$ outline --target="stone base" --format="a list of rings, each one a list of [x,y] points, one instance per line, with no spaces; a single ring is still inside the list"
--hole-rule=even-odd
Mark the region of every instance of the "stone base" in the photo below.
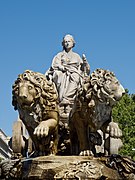
[[[34,158],[33,159],[23,162],[22,177],[21,179],[29,179],[33,180],[44,179],[52,180],[50,179],[60,179],[58,180],[67,179],[106,179],[111,180],[118,179],[122,179],[118,172],[117,171],[110,168],[105,165],[106,163],[107,158],[103,157],[104,158],[99,158],[76,156],[44,156],[40,157]]]

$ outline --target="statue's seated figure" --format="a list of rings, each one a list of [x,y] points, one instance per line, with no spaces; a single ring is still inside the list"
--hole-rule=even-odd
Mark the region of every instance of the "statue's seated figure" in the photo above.
[[[90,67],[84,55],[82,59],[77,53],[76,53],[72,51],[72,49],[75,45],[75,42],[73,36],[69,35],[66,35],[63,39],[62,44],[63,48],[62,52],[60,52],[53,58],[51,68],[46,72],[46,76],[50,79],[50,78],[53,80],[56,85],[58,91],[59,97],[59,105],[61,106],[65,106],[73,104],[78,88],[81,86],[82,80],[84,76],[89,75],[90,71]]]

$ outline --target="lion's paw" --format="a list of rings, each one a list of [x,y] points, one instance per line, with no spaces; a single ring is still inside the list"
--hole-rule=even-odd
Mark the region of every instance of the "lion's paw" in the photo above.
[[[118,138],[122,136],[122,132],[119,127],[118,124],[114,122],[110,122],[107,128],[107,132],[109,133],[111,137],[114,137]]]
[[[79,155],[82,156],[93,156],[93,155],[92,151],[88,150],[85,150],[81,151]]]
[[[35,135],[38,137],[44,137],[48,136],[49,131],[49,127],[48,126],[44,126],[40,125],[36,127],[34,132],[34,136]]]

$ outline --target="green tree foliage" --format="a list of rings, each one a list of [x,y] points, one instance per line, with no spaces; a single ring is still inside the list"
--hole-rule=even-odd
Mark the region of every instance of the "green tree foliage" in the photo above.
[[[118,122],[123,134],[122,140],[124,145],[120,151],[120,154],[132,157],[134,160],[135,158],[135,124],[135,94],[130,95],[129,93],[128,95],[128,90],[126,90],[126,93],[116,106],[113,108],[113,112],[112,115],[115,122]]]

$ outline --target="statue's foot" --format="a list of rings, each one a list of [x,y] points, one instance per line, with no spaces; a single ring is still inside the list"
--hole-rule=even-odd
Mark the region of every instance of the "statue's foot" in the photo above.
[[[93,156],[95,155],[91,152],[93,151],[88,150],[84,150],[82,151],[81,151],[79,155],[82,156]]]

